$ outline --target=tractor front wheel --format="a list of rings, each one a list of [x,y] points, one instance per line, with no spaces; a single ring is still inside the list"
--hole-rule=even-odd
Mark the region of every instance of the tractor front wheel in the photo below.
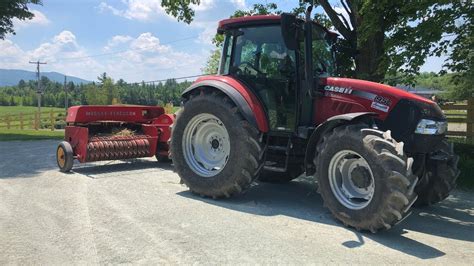
[[[333,215],[344,224],[360,230],[368,230],[375,232],[381,229],[389,229],[408,215],[408,211],[417,197],[414,190],[418,178],[412,174],[411,169],[413,159],[405,156],[403,152],[403,143],[399,143],[392,139],[389,131],[385,132],[368,128],[363,124],[352,124],[337,127],[332,131],[324,135],[317,148],[317,152],[314,162],[317,167],[318,190],[324,201],[325,206],[329,208]]]
[[[263,165],[263,147],[259,139],[259,131],[244,119],[233,102],[225,95],[219,94],[215,91],[206,91],[202,90],[190,96],[191,97],[185,104],[178,116],[172,129],[171,156],[177,172],[191,191],[201,195],[215,198],[222,197],[227,197],[240,192],[249,187],[258,175]]]

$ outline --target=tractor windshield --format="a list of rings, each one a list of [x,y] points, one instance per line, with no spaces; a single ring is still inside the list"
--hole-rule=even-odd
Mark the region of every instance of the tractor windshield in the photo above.
[[[295,124],[296,100],[296,68],[295,51],[288,50],[282,37],[280,25],[267,25],[269,26],[246,27],[238,28],[227,34],[223,49],[223,53],[219,73],[226,75],[230,75],[238,79],[244,83],[256,93],[263,103],[269,115],[270,127],[277,130],[292,131]]]

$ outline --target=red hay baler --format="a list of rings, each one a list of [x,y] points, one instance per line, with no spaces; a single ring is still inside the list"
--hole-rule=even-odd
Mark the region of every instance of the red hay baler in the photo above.
[[[71,170],[75,159],[82,163],[95,161],[127,159],[156,156],[159,161],[169,161],[168,150],[169,150],[168,141],[170,137],[170,126],[175,119],[174,115],[166,114],[163,107],[155,106],[74,106],[69,108],[66,120],[65,138],[57,147],[57,162],[61,172],[67,172]]]

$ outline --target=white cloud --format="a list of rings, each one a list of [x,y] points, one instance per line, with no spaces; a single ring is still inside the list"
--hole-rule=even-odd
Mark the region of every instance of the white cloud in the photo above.
[[[101,12],[109,11],[113,14],[119,16],[124,17],[131,20],[148,21],[166,14],[161,6],[161,0],[123,0],[122,2],[126,5],[126,9],[119,9],[106,3],[107,2],[101,2],[98,7]]]
[[[110,12],[115,15],[123,17],[131,20],[146,21],[156,20],[157,18],[164,17],[175,19],[175,18],[167,14],[161,4],[161,0],[122,0],[122,2],[125,6],[125,8],[121,9],[111,5],[106,2],[101,2],[97,8],[102,12]],[[197,17],[199,13],[201,13],[219,9],[218,5],[230,3],[233,7],[241,9],[247,8],[245,0],[201,0],[199,5],[191,4],[191,8],[195,11]]]
[[[20,29],[35,25],[42,26],[44,26],[50,24],[50,20],[41,12],[37,10],[31,10],[31,11],[34,15],[34,17],[30,20],[22,20],[16,19],[18,18],[13,19],[14,28],[16,29]]]
[[[114,36],[108,41],[106,46],[104,47],[104,51],[110,51],[111,48],[124,44],[130,42],[133,38],[133,37],[126,35],[117,35],[115,36]]]
[[[245,9],[247,8],[246,1],[244,0],[231,0],[229,1],[237,7],[237,8],[241,9]]]

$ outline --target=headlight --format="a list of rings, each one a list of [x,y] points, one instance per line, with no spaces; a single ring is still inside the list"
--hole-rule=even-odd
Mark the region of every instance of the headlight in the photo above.
[[[447,122],[445,121],[437,121],[426,119],[421,119],[416,128],[415,133],[419,134],[432,135],[440,135],[446,133],[447,129]]]

